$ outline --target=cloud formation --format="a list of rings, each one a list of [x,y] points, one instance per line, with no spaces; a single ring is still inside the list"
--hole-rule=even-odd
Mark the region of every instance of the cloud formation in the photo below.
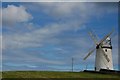
[[[8,4],[7,8],[3,8],[2,11],[2,18],[3,24],[11,25],[17,23],[22,22],[26,22],[32,19],[33,18],[32,15],[27,12],[25,7],[21,6],[9,5]]]
[[[99,15],[104,15],[106,12],[106,14],[113,13],[118,10],[116,9],[118,8],[114,8],[118,6],[114,2],[113,4],[111,3],[107,3],[107,7],[105,3],[96,3],[98,2],[93,3],[77,2],[42,2],[40,3],[33,3],[34,6],[34,4],[40,6],[45,13],[49,15],[51,15],[57,18],[62,18],[66,19],[65,18],[69,19],[70,18],[74,18],[72,19],[76,18],[76,15],[79,19],[84,20],[86,20],[87,17],[87,19],[93,16],[98,17],[96,16],[100,17],[98,16],[103,17]]]
[[[95,20],[97,21],[99,19],[101,20],[104,15],[104,17],[110,15],[108,14],[113,14],[117,12],[117,8],[113,7],[116,4],[112,4],[108,3],[107,6],[103,3],[99,4],[100,3],[49,3],[45,2],[47,3],[25,3],[21,4],[24,6],[19,6],[19,7],[12,5],[10,5],[6,8],[2,9],[6,11],[2,13],[4,13],[9,11],[14,18],[10,17],[11,18],[7,20],[8,19],[3,18],[4,22],[6,21],[7,24],[11,23],[17,23],[14,28],[12,27],[6,30],[5,27],[7,26],[3,25],[4,26],[3,30],[5,30],[3,33],[3,59],[4,61],[9,63],[13,62],[14,64],[11,64],[14,66],[17,62],[20,63],[22,62],[28,64],[29,62],[34,65],[35,64],[39,65],[40,64],[45,64],[48,66],[53,65],[51,64],[58,65],[70,65],[71,61],[71,57],[73,57],[78,60],[76,60],[76,64],[81,64],[79,63],[83,61],[82,58],[88,53],[86,53],[88,49],[92,47],[93,43],[91,39],[87,36],[86,26],[93,27],[100,32],[101,35],[102,27],[104,30],[106,34],[106,29],[103,28],[104,27],[104,26],[100,24],[101,27],[97,28],[95,26],[97,25],[93,25],[91,24],[95,24]],[[17,16],[15,17],[12,15],[16,15],[15,11],[18,12],[22,12],[17,14],[20,15],[26,14],[22,19],[22,15],[20,18]],[[94,58],[92,55],[88,60],[89,63],[93,64]],[[27,22],[31,19],[32,19],[32,23]],[[24,22],[24,25],[19,23]],[[9,16],[11,16],[9,14],[5,14]],[[20,34],[19,31],[23,31]],[[9,31],[14,33],[10,33],[9,35]],[[26,12],[29,10],[30,13]],[[33,20],[32,17],[33,17],[35,18]],[[94,23],[91,23],[92,20]],[[14,31],[12,30],[16,31],[17,32],[12,32]],[[12,10],[14,12],[10,12]],[[43,20],[41,23],[39,22]],[[13,8],[15,9],[10,9]],[[38,18],[38,23],[37,21]]]

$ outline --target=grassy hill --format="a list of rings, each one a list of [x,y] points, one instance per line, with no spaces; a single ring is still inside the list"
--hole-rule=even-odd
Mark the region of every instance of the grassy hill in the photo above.
[[[2,72],[2,77],[5,78],[120,78],[118,75],[114,74],[103,74],[95,73],[81,72],[63,72],[49,71],[5,71],[7,72]]]

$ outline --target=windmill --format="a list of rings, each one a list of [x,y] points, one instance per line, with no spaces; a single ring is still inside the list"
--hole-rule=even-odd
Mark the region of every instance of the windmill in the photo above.
[[[112,34],[114,30],[113,30],[105,36],[102,38],[104,39],[102,39],[98,42],[96,35],[93,34],[91,30],[89,33],[89,34],[94,42],[95,43],[95,47],[97,48],[94,48],[91,50],[89,52],[84,58],[83,60],[85,60],[96,50],[95,65],[95,71],[100,71],[101,69],[112,70],[113,70],[112,54],[112,48],[110,35]]]

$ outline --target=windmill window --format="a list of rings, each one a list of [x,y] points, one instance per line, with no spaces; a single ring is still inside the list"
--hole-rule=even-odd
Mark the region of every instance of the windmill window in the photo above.
[[[107,52],[107,49],[104,50]]]

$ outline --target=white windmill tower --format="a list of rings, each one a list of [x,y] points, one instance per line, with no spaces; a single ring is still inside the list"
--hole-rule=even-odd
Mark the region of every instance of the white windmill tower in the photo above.
[[[113,30],[102,39],[98,42],[97,41],[95,34],[94,36],[92,32],[89,33],[92,39],[93,39],[96,46],[97,47],[93,49],[87,54],[88,55],[84,57],[84,61],[85,60],[96,50],[95,65],[95,71],[100,71],[101,69],[112,70],[113,70],[112,54],[112,48],[110,35],[113,33]]]

